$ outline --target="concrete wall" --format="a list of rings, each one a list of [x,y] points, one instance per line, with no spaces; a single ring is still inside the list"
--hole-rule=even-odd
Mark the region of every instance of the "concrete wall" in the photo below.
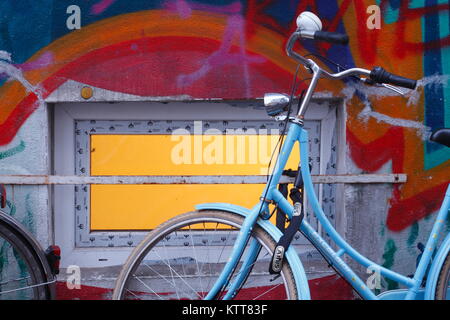
[[[50,159],[49,144],[50,140],[48,127],[49,125],[47,109],[45,105],[42,105],[27,119],[25,123],[18,131],[11,143],[1,148],[0,155],[1,162],[0,169],[0,174],[8,174],[27,175],[32,174],[45,175],[50,173]],[[53,235],[51,205],[48,186],[13,186],[5,186],[7,198],[6,212],[13,216],[35,235],[43,247],[53,242]]]
[[[250,99],[260,97],[267,91],[288,92],[295,67],[294,62],[285,56],[284,46],[288,36],[295,28],[295,16],[303,10],[313,11],[322,18],[325,30],[346,32],[351,38],[349,47],[307,42],[297,48],[303,53],[318,52],[343,65],[370,68],[378,64],[395,73],[420,80],[418,89],[402,99],[385,90],[364,89],[349,82],[337,84],[323,81],[318,94],[322,96],[338,95],[345,103],[345,144],[339,156],[345,157],[344,173],[408,173],[408,182],[402,185],[345,186],[344,197],[346,237],[373,260],[407,274],[414,271],[417,243],[424,240],[449,180],[449,151],[426,140],[431,130],[450,125],[448,77],[449,71],[449,4],[445,1],[386,1],[336,1],[320,0],[259,2],[255,1],[140,1],[100,0],[96,1],[66,0],[24,1],[5,0],[0,3],[0,174],[46,174],[51,172],[50,140],[45,99],[70,80],[107,90],[135,96],[211,99]],[[31,229],[44,245],[52,241],[52,200],[46,187],[7,187],[10,212]],[[374,3],[381,8],[380,24],[377,28],[372,11],[366,11]],[[385,288],[394,288],[396,283],[384,282]]]

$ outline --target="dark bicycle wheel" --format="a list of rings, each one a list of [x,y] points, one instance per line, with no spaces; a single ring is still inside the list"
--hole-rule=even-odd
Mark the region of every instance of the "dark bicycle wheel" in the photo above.
[[[450,252],[449,252],[440,271],[436,287],[435,299],[438,300],[450,300]]]
[[[16,230],[5,224],[0,223],[0,300],[35,300],[50,299],[50,294],[46,284],[46,278],[44,270],[35,252]]]

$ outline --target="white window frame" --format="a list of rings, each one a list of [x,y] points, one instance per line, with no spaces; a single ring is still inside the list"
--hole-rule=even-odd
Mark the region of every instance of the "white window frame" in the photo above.
[[[198,120],[201,114],[201,120],[256,120],[267,121],[268,117],[265,111],[252,107],[252,101],[229,102],[219,101],[167,102],[128,102],[124,101],[111,103],[105,102],[90,103],[86,102],[70,102],[65,101],[53,104],[54,116],[53,144],[54,150],[54,175],[73,175],[75,166],[75,120],[126,120],[141,119],[164,120]],[[55,241],[62,249],[62,268],[75,264],[81,267],[105,267],[123,264],[133,248],[121,247],[106,248],[108,247],[80,248],[75,247],[74,187],[70,185],[54,186],[54,203]],[[342,106],[342,101],[337,99],[313,99],[305,119],[321,121],[321,128],[336,128],[338,155],[342,154],[345,149],[345,122],[341,114]],[[329,152],[334,130],[322,130],[321,134],[320,155],[321,159],[320,174],[326,174],[326,164],[323,160],[330,156]],[[341,222],[346,220],[341,216],[343,204],[336,203],[336,212],[341,212],[336,218],[336,228],[343,231]],[[342,170],[344,157],[337,156],[337,174]],[[302,251],[312,250],[308,244]],[[319,201],[323,197],[320,190]],[[338,185],[337,194],[341,192]],[[337,200],[343,197],[337,196]]]

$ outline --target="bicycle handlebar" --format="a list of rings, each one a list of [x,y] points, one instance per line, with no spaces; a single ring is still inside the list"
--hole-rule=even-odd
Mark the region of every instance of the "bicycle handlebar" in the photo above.
[[[319,31],[300,31],[300,34],[302,38],[314,39],[314,40],[330,42],[331,43],[346,45],[347,45],[349,40],[348,35],[335,32]]]
[[[323,69],[312,60],[304,57],[293,50],[295,42],[301,38],[320,40],[334,43],[345,44],[348,42],[348,36],[339,33],[318,31],[312,31],[298,30],[291,34],[286,45],[286,52],[288,56],[293,58],[304,65],[313,75],[310,85],[302,102],[297,117],[302,119],[306,111],[309,102],[319,78],[323,77],[331,79],[341,79],[352,76],[359,76],[363,75],[369,78],[373,82],[381,84],[392,84],[411,89],[415,89],[418,81],[392,74],[380,67],[376,67],[372,70],[369,70],[361,68],[352,68],[336,73],[330,73]]]
[[[416,85],[417,85],[417,81],[393,74],[388,72],[381,67],[376,67],[371,71],[370,75],[370,79],[373,81],[377,83],[385,83],[392,84],[411,89],[415,89]]]
[[[293,50],[294,45],[297,40],[301,38],[312,39],[316,39],[317,34],[320,39],[324,39],[326,38],[328,42],[332,42],[336,43],[338,42],[342,44],[348,42],[348,36],[338,33],[317,31],[313,32],[309,31],[299,31],[292,33],[286,45],[286,52],[288,56],[293,58],[304,65],[308,68],[314,71],[319,69],[325,76],[329,78],[340,79],[348,76],[355,75],[361,75],[361,74],[369,76],[371,71],[360,68],[354,68],[348,69],[342,72],[332,74],[322,69],[311,59],[307,59],[299,54]]]

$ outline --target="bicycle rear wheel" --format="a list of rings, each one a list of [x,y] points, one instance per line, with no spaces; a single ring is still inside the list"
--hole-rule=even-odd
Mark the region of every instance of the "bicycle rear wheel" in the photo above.
[[[438,300],[450,300],[450,253],[449,251],[440,271],[436,287],[435,299]]]
[[[0,300],[33,300],[50,299],[50,294],[46,284],[45,286],[46,278],[43,268],[35,253],[15,230],[8,226],[0,223]]]
[[[166,222],[151,232],[135,249],[126,262],[118,278],[112,299],[186,299],[190,300],[199,299],[204,299],[218,277],[228,258],[237,235],[244,220],[241,216],[229,212],[217,211],[197,211],[180,215]],[[297,299],[297,289],[289,262],[285,261],[280,276],[270,275],[268,271],[269,263],[276,243],[266,231],[256,225],[253,229],[250,241],[245,250],[228,286],[217,295],[216,299],[222,299],[227,293],[233,281],[240,278],[245,280],[239,288],[232,291],[237,292],[233,299],[260,299],[264,300],[287,299]],[[242,269],[244,259],[252,242],[257,245],[259,251],[253,263]]]

